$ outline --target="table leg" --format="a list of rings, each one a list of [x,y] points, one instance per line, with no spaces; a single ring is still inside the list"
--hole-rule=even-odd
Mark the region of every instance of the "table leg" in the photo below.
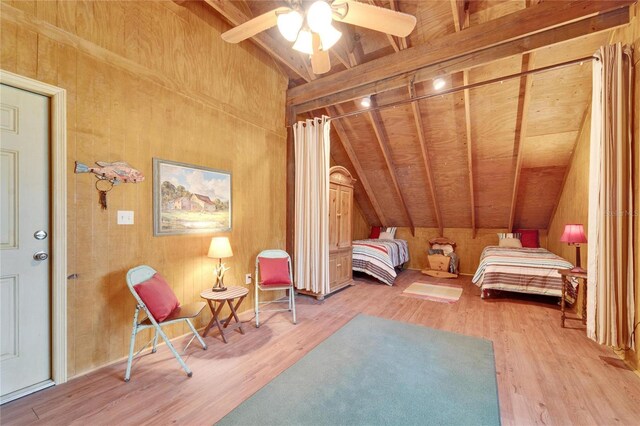
[[[564,275],[562,278],[562,283],[561,310],[561,327],[564,328],[565,324],[565,296],[567,281],[568,281]]]
[[[228,300],[229,308],[230,306],[231,313],[227,319],[226,320],[223,326],[226,328],[229,324],[231,320],[232,317],[236,319],[234,320],[239,324],[238,328],[240,329],[240,333],[244,335],[244,331],[242,327],[242,323],[241,323],[237,314],[237,309],[240,305],[245,297],[246,296],[241,296],[235,306],[235,308],[232,302],[232,300]]]
[[[211,320],[205,329],[203,333],[203,337],[206,337],[206,335],[212,326],[215,324],[219,330],[224,343],[227,343],[226,337],[225,337],[223,329],[218,319],[218,316],[224,306],[223,302],[219,304],[217,308],[216,308],[214,303],[210,300],[207,300],[212,313],[212,318]]]

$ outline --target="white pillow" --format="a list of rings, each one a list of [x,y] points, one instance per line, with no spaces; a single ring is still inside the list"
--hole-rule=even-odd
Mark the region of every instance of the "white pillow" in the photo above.
[[[501,247],[522,248],[522,245],[520,240],[516,238],[503,238],[499,240],[499,246]]]
[[[443,250],[444,255],[448,255],[454,251],[452,245],[448,244],[433,244],[431,247],[431,249],[438,249]]]
[[[383,239],[392,240],[394,239],[392,234],[384,231],[380,233],[379,238],[379,239]]]
[[[385,231],[391,235],[391,239],[394,239],[396,233],[397,227],[387,227]]]

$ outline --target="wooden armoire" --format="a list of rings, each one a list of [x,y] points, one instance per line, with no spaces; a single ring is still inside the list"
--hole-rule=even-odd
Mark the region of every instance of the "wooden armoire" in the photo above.
[[[329,214],[329,293],[333,292],[352,284],[352,226],[353,204],[353,187],[355,180],[346,168],[339,166],[330,167]]]

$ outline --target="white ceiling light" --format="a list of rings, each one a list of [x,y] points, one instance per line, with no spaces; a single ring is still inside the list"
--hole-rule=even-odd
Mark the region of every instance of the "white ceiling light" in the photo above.
[[[301,30],[298,34],[297,40],[293,46],[293,49],[306,54],[312,55],[313,53],[312,35],[310,31],[306,28]]]
[[[319,33],[320,38],[322,46],[322,50],[327,50],[334,46],[341,37],[342,33],[336,29],[330,24],[326,29]]]
[[[295,41],[302,26],[304,18],[298,11],[292,10],[289,12],[278,15],[277,22],[277,26],[280,32],[287,41],[293,42]]]
[[[371,105],[371,97],[369,96],[365,96],[361,101],[361,106],[366,107],[364,108],[369,108]]]
[[[307,23],[312,32],[322,33],[331,26],[332,18],[332,10],[330,5],[322,0],[318,0],[311,5],[306,15]]]
[[[440,90],[446,86],[446,81],[442,78],[436,78],[433,82],[433,86],[435,90]]]

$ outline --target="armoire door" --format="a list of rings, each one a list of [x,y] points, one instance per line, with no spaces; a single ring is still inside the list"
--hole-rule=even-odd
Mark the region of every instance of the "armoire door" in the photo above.
[[[339,226],[338,207],[339,191],[337,186],[333,184],[330,184],[329,193],[329,250],[332,250],[338,247],[339,239]]]
[[[348,187],[339,187],[339,194],[338,229],[338,241],[337,243],[338,247],[347,247],[351,246],[351,234],[352,220],[351,216],[352,206],[351,207],[353,189]]]

